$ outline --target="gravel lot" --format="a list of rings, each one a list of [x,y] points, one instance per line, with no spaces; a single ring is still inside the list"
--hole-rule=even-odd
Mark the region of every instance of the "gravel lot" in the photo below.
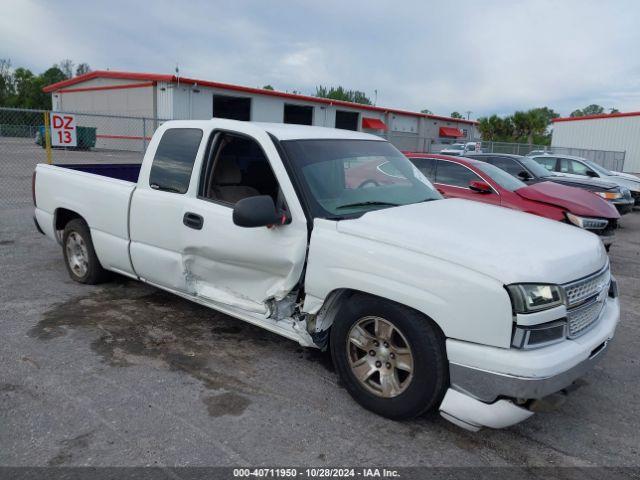
[[[121,278],[99,287],[78,285],[67,277],[60,248],[36,232],[32,222],[30,183],[34,161],[42,159],[42,151],[28,145],[12,146],[0,139],[0,338],[0,466],[53,465],[130,466],[138,465],[197,466],[227,465],[372,466],[502,466],[639,466],[640,370],[638,350],[640,330],[640,210],[624,217],[611,253],[612,269],[619,281],[623,314],[617,335],[601,364],[584,378],[585,384],[556,412],[537,415],[507,430],[470,433],[455,427],[434,414],[410,422],[392,422],[360,409],[338,382],[327,355],[300,347],[292,342],[148,286]],[[109,162],[122,155],[101,156]]]

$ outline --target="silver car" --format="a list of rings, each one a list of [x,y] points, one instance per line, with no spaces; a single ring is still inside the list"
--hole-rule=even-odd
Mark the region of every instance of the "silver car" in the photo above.
[[[629,189],[635,202],[635,207],[640,207],[640,177],[622,172],[613,172],[590,160],[579,157],[557,154],[545,154],[529,156],[548,170],[557,174],[573,177],[588,177],[597,178],[608,181]]]

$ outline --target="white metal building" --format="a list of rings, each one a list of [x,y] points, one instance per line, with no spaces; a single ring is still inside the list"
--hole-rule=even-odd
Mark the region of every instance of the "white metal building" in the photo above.
[[[597,115],[581,117],[560,118],[553,120],[552,147],[568,147],[600,150],[625,151],[624,172],[640,173],[640,112],[629,112],[627,113],[617,113],[606,115]]]
[[[282,92],[160,74],[107,71],[94,71],[44,88],[45,92],[51,93],[53,110],[65,112],[81,112],[166,120],[173,119],[205,119],[216,117],[253,121],[305,124],[364,131],[386,137],[401,149],[419,151],[438,151],[440,145],[457,141],[474,141],[480,138],[477,122],[387,108]],[[126,143],[138,143],[152,134],[157,122],[147,122],[144,133],[131,132],[124,121],[99,124],[87,117],[82,120],[90,126],[96,126],[99,146],[110,148],[126,148]]]

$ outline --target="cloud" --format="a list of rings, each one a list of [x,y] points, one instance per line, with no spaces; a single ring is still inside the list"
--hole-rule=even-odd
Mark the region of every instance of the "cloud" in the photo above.
[[[169,73],[179,63],[182,75],[252,86],[274,85],[277,89],[313,93],[317,85],[339,85],[367,92],[372,98],[377,89],[378,104],[414,110],[426,108],[441,114],[470,110],[477,116],[547,105],[565,114],[593,102],[623,110],[640,110],[640,58],[635,51],[640,43],[640,31],[634,23],[640,15],[640,3],[634,1],[552,0],[427,2],[418,0],[401,2],[325,1],[321,3],[249,0],[240,2],[174,1],[127,2],[119,0],[92,3],[64,0],[53,3],[27,0],[6,3],[0,21],[0,57],[10,57],[14,64],[41,71],[64,57],[99,68]]]

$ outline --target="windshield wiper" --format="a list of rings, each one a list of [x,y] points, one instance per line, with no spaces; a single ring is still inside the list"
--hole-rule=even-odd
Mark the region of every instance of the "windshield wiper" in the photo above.
[[[382,201],[365,201],[363,202],[359,202],[337,206],[336,209],[351,208],[363,206],[399,206],[400,204]]]

